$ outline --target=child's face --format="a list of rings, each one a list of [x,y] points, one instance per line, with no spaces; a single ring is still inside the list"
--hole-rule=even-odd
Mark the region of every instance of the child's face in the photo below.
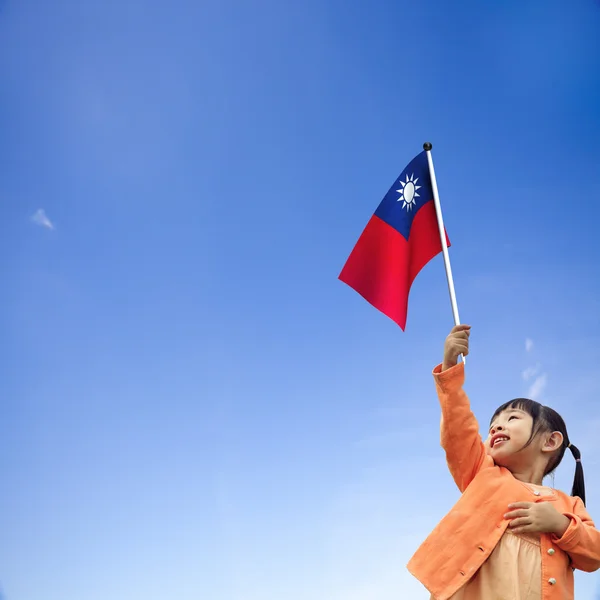
[[[507,461],[510,462],[510,457],[522,450],[527,443],[531,435],[533,424],[533,419],[529,414],[521,410],[513,408],[509,408],[497,416],[492,423],[485,443],[488,454],[493,458],[495,463],[504,466],[508,466]]]

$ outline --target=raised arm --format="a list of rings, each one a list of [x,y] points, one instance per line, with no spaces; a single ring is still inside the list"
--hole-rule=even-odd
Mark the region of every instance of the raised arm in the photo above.
[[[451,474],[460,491],[463,492],[481,469],[493,466],[493,460],[487,454],[479,432],[479,425],[470,407],[470,402],[463,388],[465,377],[463,364],[458,364],[458,357],[462,354],[466,356],[469,351],[470,326],[460,325],[453,328],[445,343],[443,363],[434,369],[434,377],[442,414],[441,425],[441,444],[445,451],[448,466]]]

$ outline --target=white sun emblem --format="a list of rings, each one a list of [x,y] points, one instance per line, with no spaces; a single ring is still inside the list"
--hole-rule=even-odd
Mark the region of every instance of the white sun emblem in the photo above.
[[[414,172],[410,177],[406,174],[406,182],[400,181],[402,188],[401,190],[396,190],[400,195],[397,201],[403,201],[402,208],[406,208],[408,211],[412,210],[416,202],[416,198],[420,196],[417,191],[423,186],[416,185],[419,178],[414,179]]]

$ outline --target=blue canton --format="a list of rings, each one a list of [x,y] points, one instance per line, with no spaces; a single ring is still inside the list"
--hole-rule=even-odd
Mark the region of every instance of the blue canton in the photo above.
[[[422,206],[433,199],[433,194],[427,158],[427,154],[424,150],[410,162],[392,186],[376,210],[375,215],[394,228],[408,241],[411,228],[415,215]],[[402,207],[404,203],[398,191],[403,189],[400,181],[406,182],[407,175],[411,179],[417,180],[417,185],[421,186],[418,192],[419,196],[415,198],[416,205]]]

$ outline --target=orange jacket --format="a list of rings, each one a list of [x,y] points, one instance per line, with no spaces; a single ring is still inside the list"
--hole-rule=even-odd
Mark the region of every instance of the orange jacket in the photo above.
[[[555,496],[540,496],[519,481],[505,468],[496,466],[486,450],[479,432],[477,420],[471,411],[468,397],[462,388],[464,381],[464,367],[461,363],[441,373],[441,364],[433,372],[442,412],[441,443],[445,451],[449,469],[462,495],[460,499],[435,528],[408,563],[408,570],[439,600],[447,600],[473,576],[489,556],[507,528],[508,522],[503,516],[508,510],[508,504],[523,501],[536,502],[555,501],[557,510],[571,519],[569,527],[561,538],[545,533],[541,535],[542,600],[572,600],[574,596],[574,568],[590,572],[600,568],[600,533],[595,527],[580,498],[572,497],[557,491]]]

